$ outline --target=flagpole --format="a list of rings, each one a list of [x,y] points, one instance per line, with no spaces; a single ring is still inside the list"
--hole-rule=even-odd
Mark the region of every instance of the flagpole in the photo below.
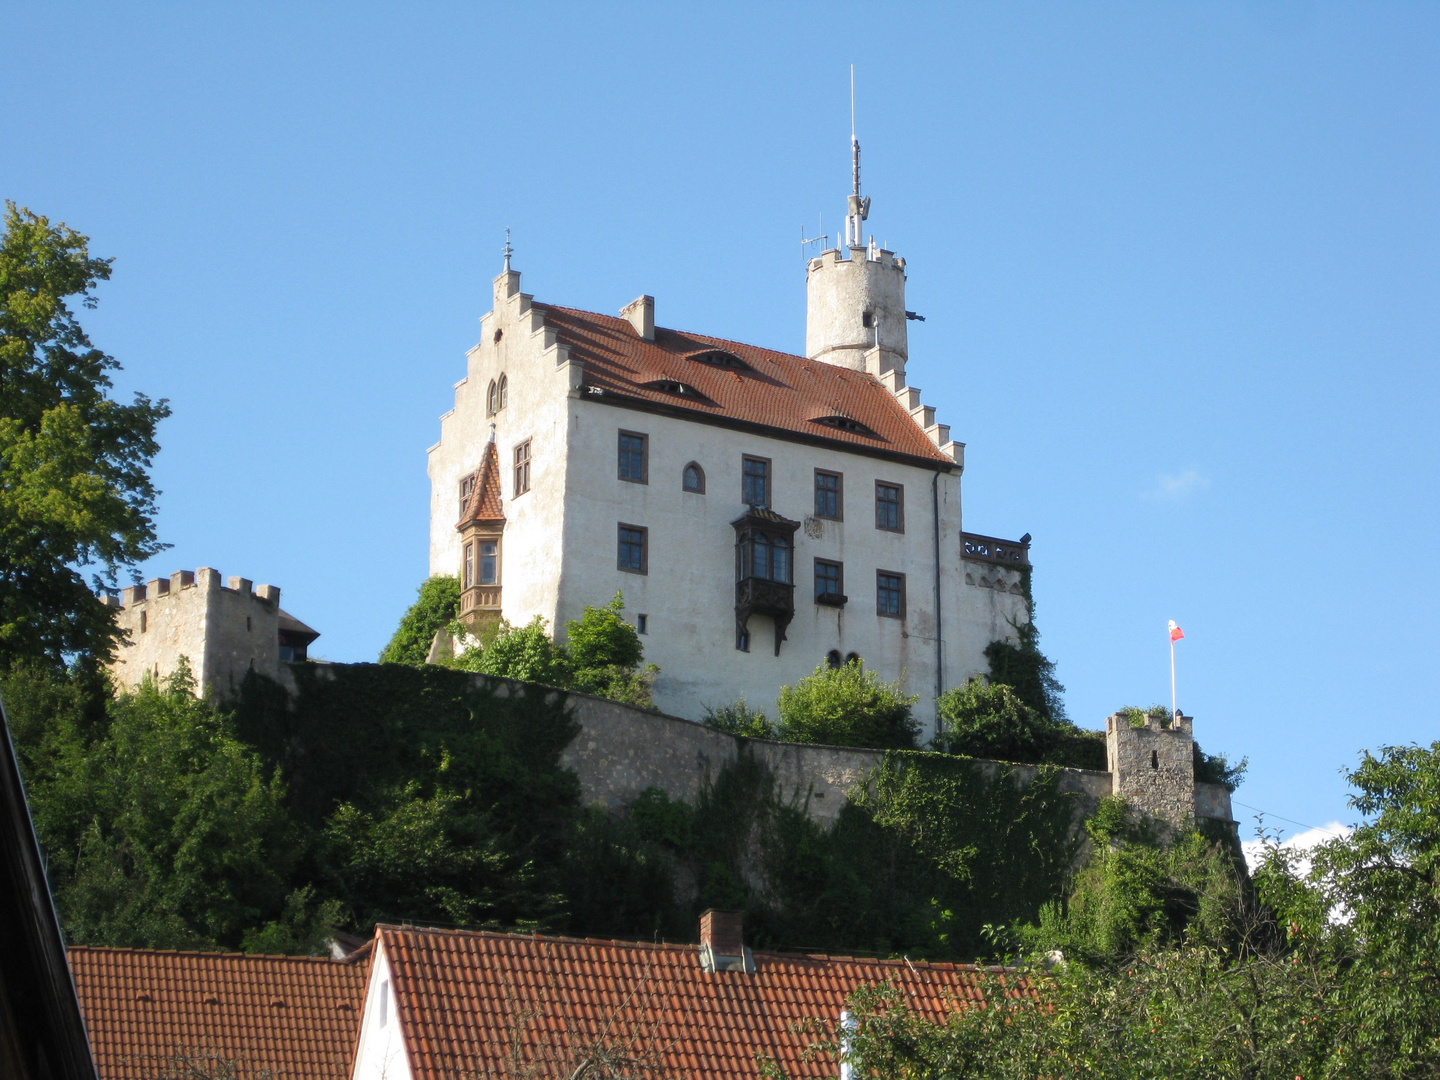
[[[1175,669],[1174,638],[1173,632],[1169,634],[1170,640],[1169,644],[1170,648],[1170,667],[1172,690],[1172,705],[1171,714],[1172,722],[1176,712],[1176,692]]]

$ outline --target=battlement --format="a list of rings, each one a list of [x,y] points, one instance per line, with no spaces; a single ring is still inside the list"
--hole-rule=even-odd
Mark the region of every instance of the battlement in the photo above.
[[[224,585],[219,570],[202,566],[195,571],[177,571],[168,578],[155,578],[142,585],[129,586],[121,589],[119,597],[107,593],[99,598],[106,606],[128,609],[151,601],[178,595],[187,590],[197,590],[201,592],[224,591],[250,597],[262,603],[278,608],[280,597],[280,587],[261,583],[257,588],[252,580],[232,575]]]
[[[904,258],[897,256],[889,250],[879,249],[874,252],[874,258],[870,257],[870,249],[863,247],[853,248],[832,248],[809,260],[808,272],[815,273],[840,263],[851,265],[858,263],[867,263],[898,271],[903,275],[906,264]]]

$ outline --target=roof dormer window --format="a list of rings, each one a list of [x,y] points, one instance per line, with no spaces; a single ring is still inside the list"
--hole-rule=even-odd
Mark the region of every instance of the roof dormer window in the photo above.
[[[660,379],[648,382],[642,385],[647,389],[683,397],[708,401],[709,399],[694,387],[678,380]]]
[[[739,371],[748,371],[753,370],[750,365],[733,353],[717,349],[704,351],[690,355],[688,359],[711,366]]]
[[[879,437],[871,428],[857,420],[841,414],[833,414],[814,418],[811,422],[851,433],[871,438]]]

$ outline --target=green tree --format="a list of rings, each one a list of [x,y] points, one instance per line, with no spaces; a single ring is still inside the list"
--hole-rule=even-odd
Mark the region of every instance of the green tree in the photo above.
[[[495,634],[477,647],[468,650],[457,659],[455,666],[466,671],[563,688],[569,688],[572,670],[568,655],[563,648],[556,646],[546,632],[545,620],[537,615],[524,627],[515,627],[502,620]]]
[[[1045,763],[1100,770],[1105,768],[1104,733],[1084,731],[1067,721],[1055,721],[1026,703],[1012,687],[975,678],[945,692],[936,702],[942,728],[935,742],[936,748],[960,755],[1030,763]]]
[[[236,739],[230,720],[194,695],[194,682],[183,667],[162,686],[150,681],[111,702],[104,723],[88,729],[73,709],[63,717],[44,745],[30,747],[27,781],[35,823],[47,856],[57,907],[70,939],[89,944],[138,947],[238,947],[246,931],[282,914],[291,888],[287,879],[299,853],[297,838],[282,803],[281,781],[267,775],[255,753]]]
[[[1228,848],[1191,833],[1165,848],[1127,823],[1123,807],[1109,803],[1089,826],[1096,849],[1063,910],[1054,905],[1010,939],[1038,948],[1025,970],[983,979],[984,1008],[957,1007],[940,1024],[918,1015],[892,986],[868,987],[851,1000],[857,1029],[845,1040],[852,1064],[862,1072],[893,1077],[1118,1078],[1430,1078],[1440,1075],[1440,972],[1440,747],[1439,743],[1368,752],[1351,776],[1353,805],[1366,819],[1351,833],[1312,850],[1307,870],[1299,854],[1270,843],[1250,885]],[[832,1029],[828,1049],[840,1050]]]
[[[730,705],[718,707],[704,706],[703,723],[710,727],[732,734],[751,738],[774,739],[778,737],[779,732],[763,711],[753,710],[741,699]]]
[[[456,617],[461,592],[458,577],[437,575],[429,578],[419,587],[417,601],[406,611],[390,641],[380,655],[379,663],[401,663],[416,666],[425,664],[436,633],[448,627]]]
[[[566,622],[567,643],[559,646],[547,635],[543,618],[536,616],[527,626],[516,628],[502,620],[497,634],[461,655],[455,665],[463,670],[533,682],[589,693],[645,708],[652,707],[651,687],[659,670],[655,665],[643,665],[643,647],[636,629],[622,619],[623,596],[618,592],[609,604],[599,608],[587,605],[580,619]]]
[[[904,695],[898,680],[886,683],[856,660],[834,670],[823,664],[793,686],[782,686],[777,701],[781,736],[789,741],[886,749],[914,748],[919,727],[910,714],[917,697]]]
[[[643,665],[643,649],[637,629],[621,617],[624,606],[622,594],[618,592],[610,603],[600,608],[587,605],[580,619],[566,621],[567,651],[572,669],[570,688],[646,708],[652,705],[651,688],[659,669],[654,665]]]
[[[58,668],[68,653],[111,654],[120,634],[111,610],[95,602],[94,590],[115,586],[118,569],[136,564],[163,549],[154,532],[155,492],[148,471],[157,449],[155,426],[170,413],[166,404],[137,393],[129,406],[108,397],[117,361],[94,347],[67,300],[78,297],[83,306],[94,307],[96,284],[110,277],[110,260],[90,257],[86,237],[7,201],[4,233],[0,237],[0,667],[22,657],[39,658]]]

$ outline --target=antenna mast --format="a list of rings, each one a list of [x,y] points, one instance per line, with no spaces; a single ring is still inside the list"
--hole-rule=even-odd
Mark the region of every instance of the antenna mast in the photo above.
[[[852,154],[852,192],[848,201],[848,213],[846,221],[846,243],[850,248],[863,246],[861,223],[868,218],[870,198],[861,196],[860,163],[860,148],[855,129],[854,67],[852,63],[850,72],[851,90],[851,110],[852,132],[851,144]]]
[[[506,241],[502,253],[504,260],[503,272],[507,273],[511,271],[511,257],[513,253],[513,249],[510,242],[511,236],[511,231],[508,226],[506,229]]]

